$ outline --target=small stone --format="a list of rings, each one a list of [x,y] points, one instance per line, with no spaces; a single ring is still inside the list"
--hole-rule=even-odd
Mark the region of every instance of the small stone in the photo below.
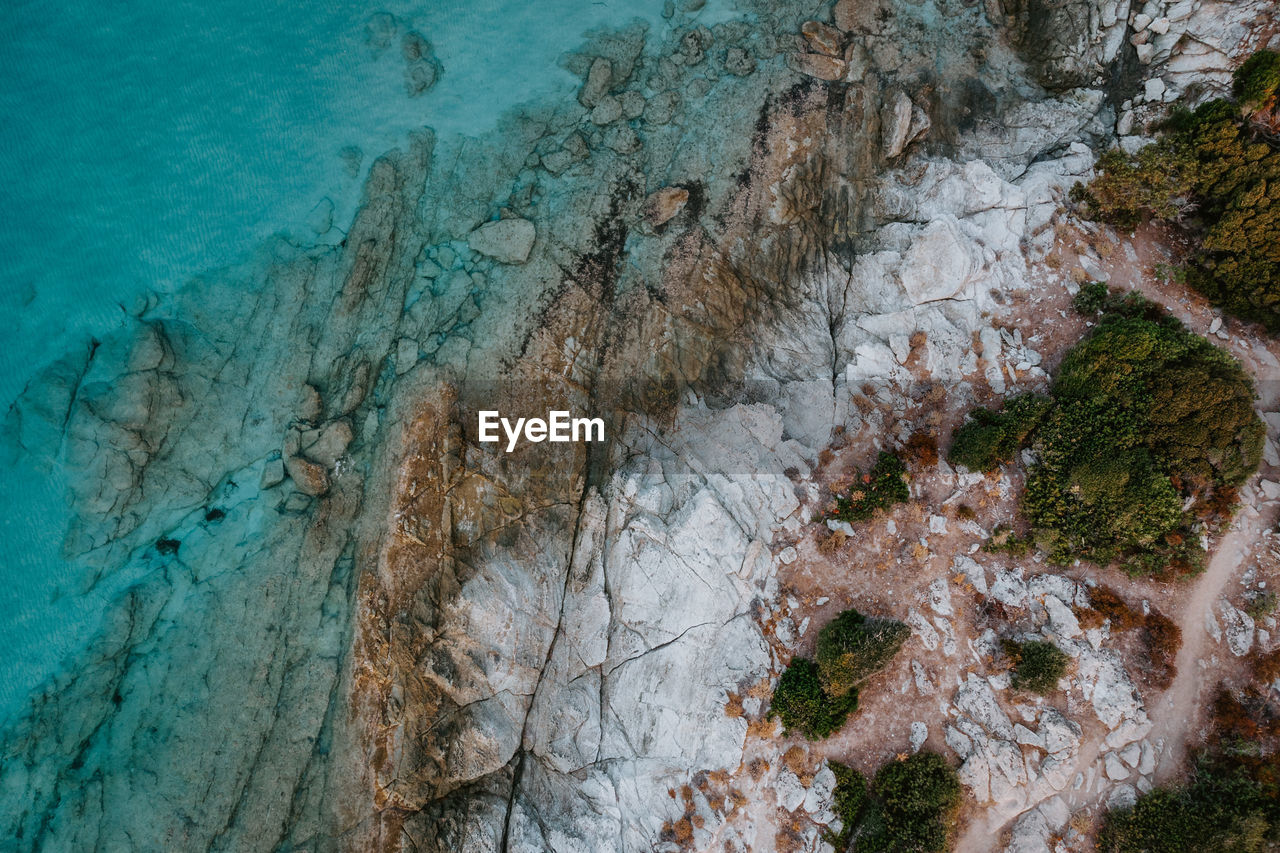
[[[272,488],[282,482],[285,476],[284,461],[280,458],[275,458],[267,461],[264,465],[260,481],[260,488],[264,490]]]
[[[554,175],[559,175],[574,162],[574,157],[568,152],[562,149],[546,154],[541,159],[541,165],[549,172]]]
[[[1015,741],[1021,745],[1036,747],[1042,749],[1046,748],[1043,736],[1032,731],[1020,723],[1014,725]]]
[[[690,197],[688,189],[673,186],[660,189],[649,195],[646,200],[645,211],[646,218],[650,225],[654,227],[661,226],[679,214],[685,207]]]
[[[284,502],[283,509],[287,512],[301,512],[307,509],[312,502],[312,498],[305,494],[298,492],[292,492]]]
[[[778,804],[787,811],[793,811],[800,807],[804,800],[807,792],[799,778],[793,772],[784,769],[778,776],[774,789]]]
[[[923,109],[913,104],[911,122],[908,129],[907,140],[908,144],[926,136],[932,125],[931,119]]]
[[[343,455],[354,436],[351,426],[343,419],[331,423],[321,430],[314,440],[304,444],[304,452],[307,458],[331,469],[335,466],[338,459]]]
[[[1135,32],[1140,32],[1146,29],[1151,24],[1152,20],[1150,16],[1142,13],[1139,13],[1135,15],[1133,22],[1133,28]]]
[[[306,495],[317,496],[325,494],[330,489],[330,482],[328,474],[323,466],[298,456],[292,456],[283,465],[299,491]]]
[[[754,72],[756,65],[755,59],[744,48],[734,47],[727,51],[725,62],[725,72],[735,76],[746,76]]]
[[[1149,775],[1154,771],[1156,764],[1156,756],[1154,750],[1149,742],[1143,741],[1140,748],[1141,753],[1137,771],[1145,776]]]
[[[1152,21],[1149,27],[1151,31],[1157,34],[1162,35],[1166,34],[1170,28],[1170,23],[1168,18],[1161,17]]]
[[[416,340],[408,338],[402,338],[397,341],[396,358],[396,375],[401,375],[408,371],[417,363],[419,356],[419,345]]]
[[[1128,778],[1131,772],[1114,752],[1106,754],[1105,761],[1105,770],[1107,777],[1115,781],[1120,781]]]
[[[942,616],[950,616],[953,612],[949,586],[946,579],[938,578],[931,583],[929,589],[929,605],[934,612]]]
[[[282,447],[282,454],[286,457],[297,455],[301,448],[301,439],[302,431],[296,427],[293,427],[286,432]]]
[[[889,346],[899,364],[905,364],[910,357],[911,352],[910,341],[909,337],[903,333],[889,336]]]
[[[1129,785],[1125,784],[1116,786],[1107,799],[1106,804],[1109,809],[1116,810],[1130,808],[1137,802],[1137,795],[1135,789]]]
[[[578,96],[579,102],[586,107],[594,107],[602,96],[607,92],[610,86],[612,75],[612,67],[610,61],[604,58],[596,58],[590,67],[587,78]]]
[[[1165,82],[1160,78],[1154,78],[1146,81],[1144,87],[1144,95],[1147,101],[1152,102],[1158,102],[1162,99],[1165,92]]]
[[[308,384],[303,387],[301,403],[298,412],[299,419],[303,421],[314,422],[319,420],[322,414],[323,406],[321,396],[317,389]]]
[[[843,39],[839,31],[829,25],[815,21],[808,21],[802,25],[801,32],[813,51],[835,57],[842,57],[841,43]]]
[[[837,81],[844,77],[847,67],[843,59],[833,57],[822,54],[804,53],[795,53],[788,56],[788,64],[793,70],[805,75],[828,81]]]
[[[1209,329],[1209,333],[1214,334],[1222,327],[1223,321],[1221,317],[1215,317],[1211,323]]]
[[[1144,65],[1150,64],[1154,57],[1155,49],[1153,45],[1147,44],[1141,44],[1136,46],[1137,57],[1140,63]]]
[[[911,723],[910,743],[912,752],[918,752],[928,738],[928,729],[924,722],[917,721]]]
[[[611,127],[605,137],[605,144],[612,150],[620,154],[630,154],[642,148],[642,143],[636,133],[630,126],[624,124]]]
[[[606,95],[601,98],[590,114],[590,118],[593,123],[600,126],[608,125],[622,117],[623,109],[621,101],[611,95]]]
[[[901,154],[907,143],[914,105],[908,96],[898,91],[891,100],[882,108],[881,116],[882,128],[882,144],[884,156],[890,159]]]
[[[639,118],[643,113],[647,104],[646,100],[642,94],[637,91],[632,90],[625,92],[620,98],[620,102],[623,110],[623,114],[629,119]]]

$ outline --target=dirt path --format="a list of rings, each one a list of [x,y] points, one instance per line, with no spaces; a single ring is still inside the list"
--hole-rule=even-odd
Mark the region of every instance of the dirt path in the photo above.
[[[1256,541],[1267,522],[1262,515],[1245,511],[1221,540],[1205,572],[1197,579],[1180,611],[1178,623],[1182,631],[1182,643],[1176,658],[1177,674],[1173,682],[1148,712],[1154,724],[1149,739],[1156,743],[1163,739],[1164,746],[1155,775],[1157,782],[1163,781],[1178,771],[1184,763],[1186,744],[1202,719],[1206,701],[1203,694],[1212,679],[1207,678],[1199,663],[1205,655],[1213,653],[1206,628],[1206,618]]]

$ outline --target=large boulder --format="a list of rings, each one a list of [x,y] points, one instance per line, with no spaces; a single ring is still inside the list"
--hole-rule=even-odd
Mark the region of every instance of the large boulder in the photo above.
[[[505,264],[521,264],[527,261],[536,237],[536,229],[533,223],[525,219],[517,218],[508,218],[484,224],[472,232],[467,240],[473,250]]]
[[[955,216],[946,215],[932,222],[914,239],[904,255],[900,275],[902,285],[911,302],[917,305],[956,297],[978,270],[980,263],[972,241],[963,236]]]

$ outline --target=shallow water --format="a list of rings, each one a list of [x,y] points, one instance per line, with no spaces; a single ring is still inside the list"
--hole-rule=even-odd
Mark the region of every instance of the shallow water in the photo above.
[[[199,272],[239,261],[267,235],[280,231],[296,242],[337,242],[351,219],[369,164],[380,153],[403,144],[409,131],[429,125],[442,137],[491,133],[500,115],[519,104],[568,97],[580,83],[560,61],[589,28],[622,25],[636,17],[661,28],[662,0],[546,0],[536,3],[450,1],[361,6],[334,3],[172,2],[54,4],[35,0],[10,6],[0,28],[0,162],[7,175],[0,192],[0,401],[11,402],[41,366],[126,324],[130,312],[151,293],[173,291]],[[0,642],[8,649],[0,674],[0,720],[9,717],[66,656],[90,638],[105,608],[136,575],[86,590],[84,568],[60,556],[68,509],[64,469],[22,459],[0,468],[0,582],[8,592],[0,608]],[[443,72],[433,87],[416,98],[408,94],[398,35],[412,29],[430,39]],[[388,45],[378,46],[386,15],[395,16],[397,28]],[[725,13],[708,6],[698,18],[709,23]]]

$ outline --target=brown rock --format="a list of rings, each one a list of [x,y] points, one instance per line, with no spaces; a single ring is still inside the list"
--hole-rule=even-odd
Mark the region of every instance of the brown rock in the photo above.
[[[867,32],[875,29],[875,16],[880,7],[879,3],[874,0],[838,0],[834,7],[833,12],[834,21],[837,28],[845,32]]]
[[[330,481],[327,471],[323,466],[298,456],[292,456],[284,462],[286,470],[298,490],[304,494],[318,496],[325,494],[330,489]]]
[[[313,441],[307,443],[304,435],[304,452],[307,458],[328,468],[333,468],[339,458],[343,455],[354,436],[351,426],[343,419],[331,423],[318,433]]]
[[[656,227],[664,224],[680,213],[689,200],[689,191],[681,187],[664,187],[651,194],[646,201],[646,218],[651,226]]]
[[[303,386],[298,414],[300,420],[311,422],[318,421],[322,415],[323,405],[321,396],[317,389],[308,384]]]
[[[840,32],[829,25],[816,21],[808,21],[802,25],[801,32],[814,52],[834,57],[842,56],[841,42],[843,38]]]
[[[843,78],[847,68],[846,63],[841,59],[822,54],[804,53],[789,54],[788,60],[790,67],[797,72],[826,81],[835,81]]]

